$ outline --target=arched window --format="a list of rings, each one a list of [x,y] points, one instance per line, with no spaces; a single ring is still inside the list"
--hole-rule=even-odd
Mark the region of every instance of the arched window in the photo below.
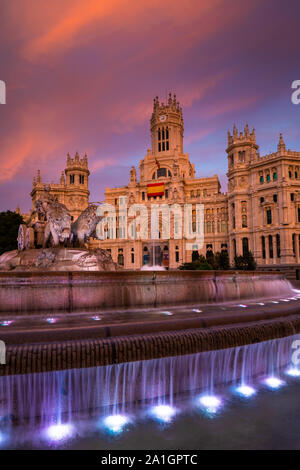
[[[246,215],[242,215],[242,227],[245,228],[247,227],[247,217]]]

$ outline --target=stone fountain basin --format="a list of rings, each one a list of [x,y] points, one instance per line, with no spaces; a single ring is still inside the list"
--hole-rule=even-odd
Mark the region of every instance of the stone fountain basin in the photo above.
[[[11,272],[0,272],[0,311],[25,313],[29,311],[58,311],[70,312],[78,310],[139,306],[148,308],[166,305],[183,305],[199,303],[208,303],[278,296],[291,295],[291,285],[280,273],[224,271],[124,271],[109,272],[105,271],[65,272],[34,271],[24,272],[13,271]]]

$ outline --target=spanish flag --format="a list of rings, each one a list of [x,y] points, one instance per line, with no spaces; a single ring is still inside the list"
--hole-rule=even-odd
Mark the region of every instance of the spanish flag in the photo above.
[[[164,195],[164,183],[154,183],[152,184],[148,184],[147,187],[147,196],[150,197],[155,196],[159,196]]]

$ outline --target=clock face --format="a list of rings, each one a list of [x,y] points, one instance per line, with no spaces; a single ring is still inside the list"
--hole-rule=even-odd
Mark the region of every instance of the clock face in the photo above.
[[[160,121],[165,121],[166,119],[166,115],[161,115],[159,118]]]

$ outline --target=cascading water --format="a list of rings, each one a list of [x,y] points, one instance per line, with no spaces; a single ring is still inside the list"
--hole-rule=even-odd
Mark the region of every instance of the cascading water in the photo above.
[[[278,378],[282,374],[282,370],[291,366],[294,341],[300,339],[300,334],[245,346],[198,353],[191,355],[179,356],[83,369],[74,369],[63,371],[0,377],[0,416],[5,422],[15,418],[27,420],[32,424],[38,422],[45,426],[52,422],[71,422],[78,412],[96,411],[102,414],[134,414],[136,409],[150,406],[173,405],[182,395],[193,397],[202,393],[210,395],[222,392],[229,384],[237,386],[251,387],[258,381],[264,378]]]

